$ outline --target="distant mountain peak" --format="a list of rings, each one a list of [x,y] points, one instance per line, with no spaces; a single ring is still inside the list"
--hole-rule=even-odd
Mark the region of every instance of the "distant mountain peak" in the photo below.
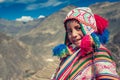
[[[107,1],[105,2],[98,2],[90,6],[92,7],[93,6],[97,6],[101,8],[106,7],[120,3],[118,2],[111,2]]]
[[[63,8],[63,9],[60,10],[64,11],[69,11],[74,8],[76,8],[76,6],[72,5],[68,5],[68,6]]]

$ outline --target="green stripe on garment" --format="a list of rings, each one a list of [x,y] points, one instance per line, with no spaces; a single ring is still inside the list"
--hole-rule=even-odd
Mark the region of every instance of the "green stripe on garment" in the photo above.
[[[87,59],[80,64],[70,75],[69,78],[80,68],[83,64],[92,59],[93,58],[89,58]],[[75,65],[74,64],[74,66],[75,66]]]
[[[104,52],[109,53],[105,50],[96,50],[96,52]],[[114,60],[112,56],[110,54],[108,57],[113,60]]]
[[[98,49],[98,50],[95,51],[97,52],[107,52],[107,51],[102,49]]]
[[[93,56],[96,58],[103,57],[108,58],[112,60],[113,60],[111,56],[101,55],[97,55]]]
[[[84,63],[85,63],[93,58],[89,58],[87,59],[80,64],[70,75],[69,78],[74,74],[75,74],[75,73],[80,67],[84,65]],[[95,58],[104,57],[104,58],[108,58],[112,60],[110,56],[102,55],[95,55],[94,59]],[[76,62],[74,66],[77,65],[78,61],[77,64]]]

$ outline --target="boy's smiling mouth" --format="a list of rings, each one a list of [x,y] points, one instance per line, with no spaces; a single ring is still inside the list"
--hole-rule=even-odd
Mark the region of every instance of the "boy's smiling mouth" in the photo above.
[[[81,37],[80,39],[73,39],[73,43],[79,43],[81,41]]]

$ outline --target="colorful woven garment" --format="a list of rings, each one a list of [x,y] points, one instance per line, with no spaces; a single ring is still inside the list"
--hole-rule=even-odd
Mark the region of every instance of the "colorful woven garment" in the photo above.
[[[101,49],[100,47],[98,51],[97,49],[97,51],[93,53],[94,52],[89,53],[84,56],[81,57],[80,50],[81,49],[79,49],[72,54],[71,53],[68,57],[64,58],[61,59],[61,62],[58,69],[57,70],[53,79],[51,80],[94,80],[92,79],[97,80],[119,80],[119,77],[116,72],[116,66],[112,58],[106,48],[102,47]]]
[[[114,61],[108,49],[103,46],[107,43],[109,35],[109,32],[107,31],[108,21],[100,16],[93,14],[90,8],[86,7],[81,7],[83,8],[76,8],[70,11],[67,16],[64,22],[65,31],[67,29],[66,26],[66,22],[69,20],[74,19],[78,21],[80,25],[82,33],[84,34],[83,38],[82,38],[80,43],[81,43],[79,48],[72,44],[68,38],[67,30],[66,33],[65,40],[65,44],[61,44],[57,46],[53,49],[53,55],[59,57],[61,62],[53,77],[52,76],[51,80],[120,80],[119,76],[116,71],[116,66]]]

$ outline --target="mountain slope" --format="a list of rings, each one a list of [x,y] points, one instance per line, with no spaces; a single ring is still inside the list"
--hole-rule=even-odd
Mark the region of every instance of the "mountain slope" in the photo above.
[[[15,33],[19,34],[16,39],[13,38],[2,33],[0,33],[0,72],[1,70],[0,77],[4,80],[11,80],[9,79],[18,80],[49,80],[53,72],[55,71],[58,64],[59,63],[58,58],[52,56],[52,48],[57,45],[61,43],[64,43],[64,35],[65,31],[64,28],[63,21],[66,15],[71,9],[75,8],[75,6],[68,6],[49,16],[42,21],[36,20],[35,22],[23,23],[18,23],[13,21],[13,22],[11,22],[0,19],[0,20],[5,23],[0,23],[1,26],[0,27],[3,28],[1,31],[7,34],[8,32],[11,34],[15,34]],[[90,6],[93,11],[94,12],[107,18],[110,22],[109,30],[111,31],[110,41],[107,45],[112,52],[112,54],[114,57],[116,61],[118,67],[118,71],[120,71],[120,41],[119,35],[120,29],[119,30],[120,21],[119,23],[120,15],[119,17],[120,10],[119,8],[120,2],[111,3],[107,2],[103,3],[97,3],[95,4]],[[19,31],[17,32],[16,32],[16,28]],[[31,26],[32,27],[28,29],[29,26]],[[24,27],[26,28],[21,28],[21,26]],[[9,30],[9,29],[12,30],[9,32]],[[14,22],[15,23],[14,25],[13,23]],[[11,33],[11,32],[12,31],[14,32]],[[7,26],[4,25],[6,24]]]
[[[42,62],[42,57],[38,57],[31,53],[27,45],[26,45],[21,42],[14,39],[10,37],[5,35],[6,34],[0,33],[0,79],[3,80],[16,80],[25,78],[29,76],[29,77],[37,72],[38,68],[40,70],[42,67],[43,69],[43,63],[45,66],[45,62],[43,60]],[[41,62],[38,61],[41,60]]]
[[[110,24],[109,29],[113,35],[114,32],[114,34],[118,32],[119,31],[120,31],[119,27],[120,23],[120,13],[119,15],[120,11],[120,7],[119,9],[120,2],[108,3],[110,2],[107,2],[103,3],[97,3],[91,6],[90,6],[94,12],[95,13],[99,14],[100,15],[101,15],[109,20],[109,24]]]
[[[17,21],[11,21],[0,18],[0,29],[1,27],[0,32],[3,32],[11,36],[19,36],[28,32],[32,29],[34,28],[44,20],[46,18],[42,18],[27,22]]]
[[[42,80],[49,80],[47,79],[51,77],[46,75],[41,75],[43,74],[42,72],[48,73],[49,75],[48,71],[52,69],[50,68],[53,66],[49,66],[55,63],[58,63],[57,59],[51,56],[52,54],[52,48],[56,45],[62,43],[64,43],[64,32],[65,34],[64,28],[63,21],[66,15],[71,9],[75,8],[75,6],[68,6],[53,14],[44,20],[39,26],[23,36],[19,38],[22,41],[26,44],[31,46],[33,51],[36,54],[40,54],[38,55],[43,56],[44,60],[53,58],[55,60],[52,62],[47,61],[49,68],[48,66],[46,70],[45,67],[40,71],[34,75],[35,76],[29,78],[28,80],[32,80],[32,78],[37,80],[41,79]],[[118,66],[118,69],[120,69],[120,57],[117,53],[120,53],[119,51],[120,48],[114,42],[114,37],[119,31],[120,30],[115,30],[119,28],[119,22],[120,16],[116,17],[116,15],[120,15],[119,14],[120,9],[118,7],[120,4],[120,2],[111,3],[107,2],[104,3],[98,3],[94,5],[90,6],[93,11],[94,12],[107,18],[110,22],[110,24],[109,29],[111,34],[110,41],[108,44],[109,49],[111,50],[114,57]],[[50,72],[53,73],[55,69],[53,68],[54,69]],[[117,11],[119,11],[118,12],[114,12]],[[118,50],[116,50],[117,48]],[[119,57],[117,57],[118,55]],[[55,67],[57,67],[56,65]],[[38,77],[35,77],[36,76]],[[46,77],[48,78],[45,78]]]

